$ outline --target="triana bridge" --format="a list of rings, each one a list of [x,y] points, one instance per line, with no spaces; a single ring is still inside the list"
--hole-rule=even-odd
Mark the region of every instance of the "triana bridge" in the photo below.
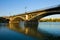
[[[46,16],[56,14],[60,14],[60,6],[58,6],[56,7],[47,9],[35,11],[33,12],[27,12],[23,14],[16,15],[7,17],[5,17],[3,18],[9,19],[9,23],[19,23],[19,21],[25,21],[25,24],[30,25],[32,24],[38,26],[38,20]],[[36,26],[36,28],[37,28],[37,27]]]

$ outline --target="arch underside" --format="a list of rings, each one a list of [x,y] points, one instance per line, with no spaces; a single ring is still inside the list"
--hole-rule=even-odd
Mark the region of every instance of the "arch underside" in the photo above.
[[[30,20],[30,21],[34,20],[38,20],[46,16],[57,14],[60,14],[60,12],[48,12],[37,16]]]
[[[18,22],[23,21],[23,19],[19,17],[14,17],[12,21],[14,23],[20,23]]]

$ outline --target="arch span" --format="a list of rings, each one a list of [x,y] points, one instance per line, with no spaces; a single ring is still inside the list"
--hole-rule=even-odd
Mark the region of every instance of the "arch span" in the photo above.
[[[12,21],[16,20],[20,21],[21,19],[23,22],[24,19],[19,16],[13,17],[13,20]]]
[[[18,22],[23,21],[23,18],[19,17],[21,16],[17,16],[15,17],[11,17],[9,23],[20,23]]]
[[[57,14],[60,14],[60,12],[48,12],[44,13],[35,17],[34,18],[29,20],[30,21],[34,20],[38,20],[46,16]]]

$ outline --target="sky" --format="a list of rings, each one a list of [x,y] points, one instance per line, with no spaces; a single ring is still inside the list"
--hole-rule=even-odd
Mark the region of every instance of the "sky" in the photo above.
[[[44,9],[53,7],[59,5],[60,5],[60,0],[0,0],[0,16],[8,16],[15,15],[22,14],[26,12],[31,12],[32,11]],[[60,16],[59,14],[58,18]],[[57,15],[56,14],[56,16],[57,16]]]

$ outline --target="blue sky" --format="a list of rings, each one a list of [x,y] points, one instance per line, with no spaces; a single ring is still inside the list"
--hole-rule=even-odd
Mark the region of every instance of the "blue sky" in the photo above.
[[[31,11],[33,11],[43,9],[51,7],[53,7],[60,4],[60,0],[0,0],[0,16],[8,16],[12,15],[21,14],[25,12],[26,10],[26,12]],[[27,7],[26,9],[24,8]]]

